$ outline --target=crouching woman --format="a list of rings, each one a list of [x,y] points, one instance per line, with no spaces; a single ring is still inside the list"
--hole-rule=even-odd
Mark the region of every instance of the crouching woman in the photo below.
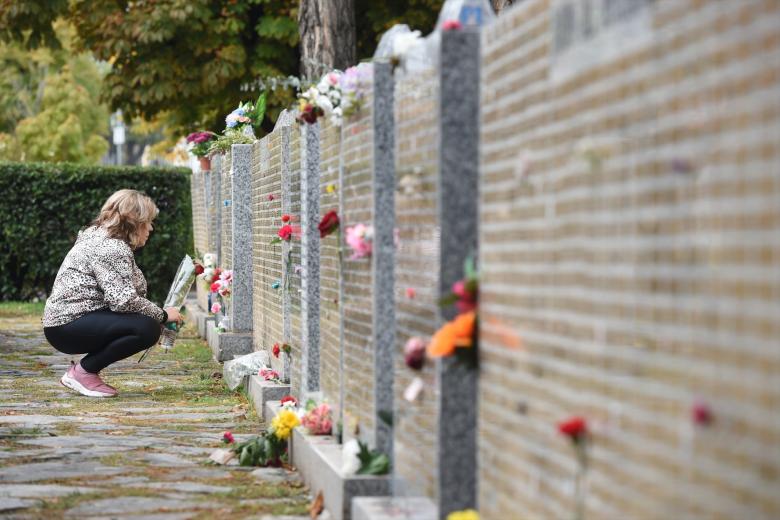
[[[110,365],[148,348],[158,341],[162,325],[168,322],[181,323],[182,319],[177,308],[162,309],[146,298],[147,285],[143,274],[135,263],[133,251],[146,243],[159,210],[149,197],[135,190],[123,189],[111,195],[92,224],[80,232],[74,245],[63,261],[46,304],[42,320],[46,338],[55,349],[66,354],[86,354],[77,364],[73,363],[60,380],[63,385],[89,397],[115,397],[118,391],[100,378],[100,372]]]

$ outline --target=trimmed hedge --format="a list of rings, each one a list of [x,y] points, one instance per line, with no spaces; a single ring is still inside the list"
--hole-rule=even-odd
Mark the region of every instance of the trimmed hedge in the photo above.
[[[147,279],[150,299],[159,304],[165,298],[182,257],[193,249],[190,179],[190,170],[186,168],[88,166],[65,163],[0,163],[0,300],[27,300],[48,295],[62,261],[76,239],[77,233],[95,218],[103,204],[112,193],[123,188],[136,189],[149,195],[161,210],[154,224],[154,229],[145,247],[136,252],[136,261]]]

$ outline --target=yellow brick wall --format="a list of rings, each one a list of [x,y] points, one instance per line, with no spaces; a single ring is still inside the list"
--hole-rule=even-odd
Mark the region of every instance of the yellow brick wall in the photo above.
[[[399,231],[400,242],[396,252],[396,305],[397,337],[396,376],[394,384],[396,408],[395,427],[395,462],[398,475],[405,481],[406,487],[401,493],[436,497],[436,387],[434,365],[427,365],[422,373],[417,373],[405,366],[403,359],[403,347],[410,337],[419,337],[427,341],[436,330],[439,250],[436,193],[438,169],[438,72],[430,71],[425,73],[402,78],[396,82],[395,100],[396,148],[396,225]],[[402,396],[404,390],[416,375],[425,381],[425,390],[415,402],[409,403]],[[416,292],[413,298],[407,297],[407,288]]]
[[[594,431],[586,488],[586,518],[765,519],[780,518],[780,348],[780,278],[777,264],[780,257],[780,60],[780,1],[748,0],[724,2],[684,0],[647,2],[646,27],[614,35],[610,50],[587,54],[599,44],[596,39],[574,44],[583,60],[561,68],[568,58],[553,49],[554,11],[560,2],[528,0],[507,10],[483,36],[480,222],[482,349],[479,434],[480,506],[483,518],[499,520],[569,518],[573,515],[573,477],[576,467],[572,449],[556,430],[556,422],[573,414],[585,414]],[[715,417],[711,426],[693,425],[690,409],[697,400],[707,404]]]
[[[197,170],[192,172],[191,183],[191,191],[193,222],[194,247],[196,255],[202,255],[208,252],[208,231],[206,219],[207,210],[205,196],[205,177],[203,171]],[[195,283],[198,304],[203,309],[207,309],[207,302],[208,292],[203,283]]]
[[[344,331],[344,369],[343,378],[345,386],[344,426],[347,433],[357,422],[363,435],[373,430],[374,386],[373,368],[374,362],[372,339],[372,281],[370,257],[351,260],[352,249],[345,245],[343,262],[344,286],[343,306],[344,320],[342,324]],[[372,188],[373,154],[373,135],[372,98],[369,93],[360,113],[344,121],[342,151],[343,155],[342,216],[342,229],[346,237],[346,228],[361,223],[371,226],[373,205]]]
[[[339,277],[338,268],[338,235],[335,233],[321,240],[320,253],[320,374],[321,389],[327,401],[337,409],[340,398],[340,328],[338,290]],[[320,148],[320,208],[322,216],[333,208],[340,213],[338,189],[328,191],[328,186],[338,187],[339,157],[341,149],[341,129],[325,119],[321,119]]]

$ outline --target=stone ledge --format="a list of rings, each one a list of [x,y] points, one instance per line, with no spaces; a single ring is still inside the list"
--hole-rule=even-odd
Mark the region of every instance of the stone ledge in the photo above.
[[[252,352],[253,339],[251,333],[218,332],[214,327],[210,327],[207,331],[207,339],[215,360],[221,362],[231,360],[235,357],[242,355],[248,354]]]
[[[209,326],[210,323],[213,328],[214,321],[214,317],[200,307],[196,299],[188,299],[185,304],[185,308],[187,313],[187,320],[191,326],[195,324],[198,330],[198,334],[201,338],[206,339]]]
[[[335,520],[351,520],[351,501],[356,497],[380,497],[390,495],[392,490],[392,480],[390,476],[354,475],[344,475],[342,471],[342,448],[333,436],[314,436],[303,433],[302,428],[296,428],[290,440],[291,463],[296,467],[315,496],[322,490],[325,506]],[[270,417],[276,414],[280,407],[280,402],[267,402],[266,407],[266,416]]]
[[[266,423],[270,420],[271,416],[267,415],[266,410],[266,404],[270,402],[279,401],[284,397],[290,394],[290,384],[282,384],[266,381],[258,375],[247,376],[247,386],[249,397],[254,406],[258,416]]]
[[[357,497],[352,500],[352,520],[383,520],[396,518],[407,520],[438,520],[438,509],[432,500],[426,497]]]

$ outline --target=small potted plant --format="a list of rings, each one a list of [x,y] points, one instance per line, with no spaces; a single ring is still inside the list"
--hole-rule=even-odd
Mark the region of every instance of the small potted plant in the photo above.
[[[209,150],[211,143],[217,136],[215,133],[207,131],[203,131],[199,132],[194,132],[188,135],[186,139],[189,149],[193,154],[199,158],[201,170],[205,171],[210,169],[210,165]]]

